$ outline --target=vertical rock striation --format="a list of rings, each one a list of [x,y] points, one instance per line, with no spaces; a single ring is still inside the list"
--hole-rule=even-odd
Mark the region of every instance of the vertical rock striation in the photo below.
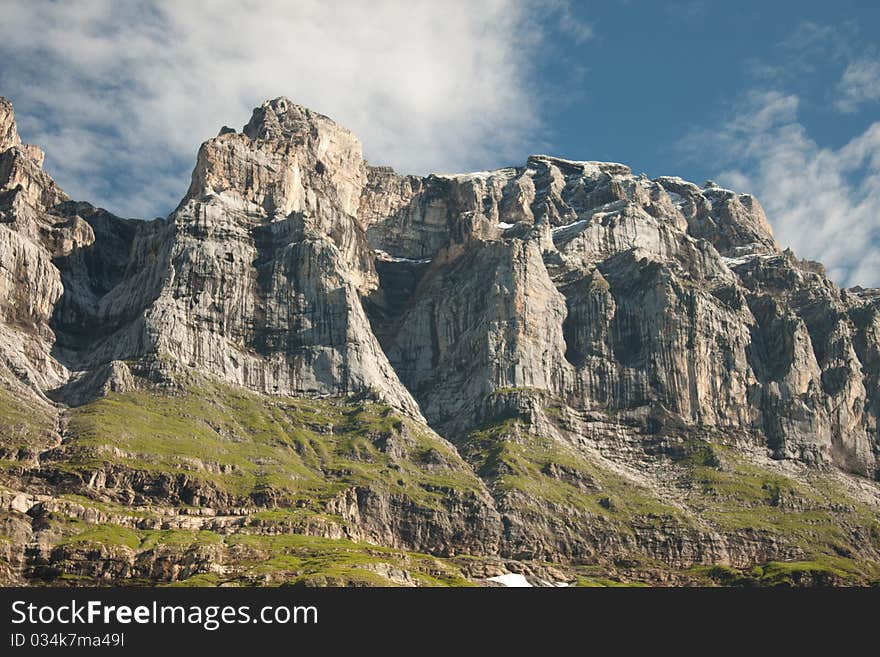
[[[758,200],[707,183],[703,188],[677,178],[636,176],[624,165],[532,156],[524,167],[461,175],[399,176],[389,169],[364,163],[358,138],[326,117],[281,98],[258,107],[241,133],[226,129],[201,147],[188,192],[169,219],[136,223],[70,200],[41,169],[42,152],[21,143],[8,100],[0,106],[3,272],[3,329],[15,346],[5,360],[40,391],[58,388],[68,376],[118,360],[149,359],[167,369],[170,362],[269,394],[345,394],[370,391],[454,436],[474,428],[491,393],[512,387],[544,390],[576,409],[615,414],[663,409],[687,425],[732,427],[760,434],[776,456],[825,463],[869,475],[876,471],[877,301],[871,294],[839,289],[815,266],[779,249]]]
[[[187,194],[169,217],[148,222],[120,218],[67,196],[42,169],[43,152],[20,141],[10,103],[0,98],[0,392],[47,420],[46,445],[3,447],[4,453],[37,464],[70,456],[65,412],[138,389],[183,390],[193,377],[260,393],[267,409],[294,397],[374,399],[407,418],[408,450],[394,445],[401,425],[374,418],[360,435],[345,419],[360,416],[348,407],[329,428],[308,413],[301,430],[329,436],[342,429],[360,437],[340,446],[345,468],[321,461],[321,476],[342,483],[322,510],[347,518],[349,536],[401,547],[442,552],[477,549],[513,558],[574,559],[635,551],[685,567],[690,563],[746,563],[805,554],[803,545],[699,516],[700,505],[663,466],[683,462],[681,473],[709,467],[712,486],[734,470],[744,482],[752,476],[737,458],[778,465],[802,476],[878,477],[880,394],[880,295],[876,290],[840,289],[819,266],[777,246],[761,204],[750,195],[670,177],[649,179],[620,164],[572,161],[535,154],[523,166],[459,175],[403,176],[365,162],[356,136],[324,116],[281,98],[262,104],[240,132],[226,128],[201,146]],[[137,456],[113,446],[110,452],[140,465],[91,473],[80,485],[133,499],[161,488],[168,504],[183,503],[191,482],[158,478]],[[773,478],[755,496],[775,509],[792,503]],[[880,498],[866,479],[844,479],[862,504]],[[215,478],[193,497],[244,503],[232,493],[215,494]],[[865,523],[850,529],[864,539],[866,554],[877,555]],[[246,499],[268,504],[275,493],[269,484]],[[211,430],[199,440],[238,433],[205,420]],[[362,470],[373,465],[382,453],[372,489]],[[213,474],[233,475],[240,466],[226,463]],[[712,452],[716,439],[735,452]],[[479,537],[459,521],[471,517]],[[646,500],[663,499],[661,512]],[[73,476],[60,468],[54,480]]]

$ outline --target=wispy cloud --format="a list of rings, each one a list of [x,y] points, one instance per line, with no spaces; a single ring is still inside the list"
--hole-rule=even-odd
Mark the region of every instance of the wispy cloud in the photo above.
[[[839,97],[834,105],[841,111],[847,113],[853,113],[859,110],[862,105],[866,103],[880,101],[880,59],[863,58],[852,62],[848,65],[838,86]]]
[[[880,122],[855,124],[850,140],[830,145],[819,141],[801,117],[807,115],[834,123],[841,121],[840,112],[855,113],[865,104],[880,99],[880,63],[870,33],[866,38],[860,25],[852,20],[830,25],[801,21],[761,60],[747,62],[755,84],[716,126],[693,131],[679,143],[686,155],[719,172],[713,176],[735,190],[753,193],[764,206],[779,243],[792,247],[799,256],[824,262],[832,279],[843,285],[880,286]]]
[[[568,0],[540,0],[535,6],[539,9],[556,16],[556,22],[561,33],[569,35],[578,45],[594,38],[595,34],[592,24],[578,17]]]
[[[789,33],[771,48],[769,53],[763,57],[748,59],[746,63],[747,70],[764,85],[803,87],[805,82],[810,80],[812,76],[823,72],[831,74],[831,70],[839,71],[859,53],[857,44],[861,41],[859,24],[849,21],[834,25],[819,24],[809,21],[801,21],[796,23]]]
[[[880,286],[880,122],[875,123],[840,148],[819,147],[798,118],[799,97],[774,91],[753,91],[734,116],[718,129],[700,131],[689,136],[685,146],[702,157],[715,158],[725,169],[718,179],[731,188],[755,194],[765,207],[779,243],[791,246],[798,255],[823,262],[834,280],[844,285]]]
[[[198,144],[216,133],[222,124],[242,125],[253,107],[266,99],[284,94],[345,124],[362,138],[368,159],[413,172],[484,167],[515,157],[541,126],[531,82],[533,55],[544,37],[542,23],[531,14],[538,5],[505,0],[400,3],[396,1],[358,2],[218,0],[214,2],[75,0],[62,3],[36,0],[4,7],[0,33],[0,93],[12,97],[25,138],[47,148],[47,167],[70,193],[130,216],[150,216],[168,211],[182,195]],[[540,2],[544,20],[564,23],[575,40],[590,38],[590,26],[576,20],[566,2]]]

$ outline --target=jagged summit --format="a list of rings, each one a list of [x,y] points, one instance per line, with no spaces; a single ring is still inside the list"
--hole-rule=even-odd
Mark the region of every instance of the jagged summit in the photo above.
[[[14,149],[39,169],[44,165],[44,152],[37,146],[23,143],[18,133],[12,104],[10,100],[4,97],[0,97],[0,153]]]
[[[359,140],[345,128],[328,117],[303,106],[297,104],[285,97],[279,97],[265,102],[259,107],[254,109],[251,119],[243,128],[243,133],[252,139],[291,139],[313,137],[323,129],[336,133],[341,132],[347,132],[355,142]]]
[[[661,560],[680,570],[699,564],[750,565],[833,553],[880,561],[876,529],[880,402],[880,297],[873,290],[841,291],[816,264],[779,249],[760,203],[750,195],[664,176],[650,179],[622,165],[533,155],[521,166],[457,175],[405,176],[364,162],[359,139],[328,118],[279,97],[258,107],[241,133],[225,128],[199,148],[189,191],[166,222],[128,221],[67,197],[41,168],[37,151],[20,143],[9,101],[0,102],[0,414],[21,406],[14,435],[41,435],[37,451],[1,432],[0,457],[22,463],[2,481],[51,495],[71,493],[112,501],[161,499],[165,505],[300,509],[296,529],[446,555],[464,553],[580,564],[603,553],[618,561]],[[122,407],[137,420],[120,419],[113,437],[91,420]],[[802,524],[782,525],[781,513],[805,513]],[[755,515],[757,527],[741,524],[743,509]],[[28,418],[49,418],[35,430]],[[818,537],[814,523],[833,528]]]
[[[355,216],[365,177],[365,169],[360,142],[351,132],[324,116],[295,104],[284,98],[277,98],[255,109],[250,120],[241,133],[224,131],[201,146],[187,199],[228,191],[235,192],[245,202],[254,203],[273,216],[283,217],[295,212],[317,215],[326,212],[318,207],[317,195],[307,193],[313,189],[326,189],[325,198],[346,214]],[[326,217],[327,227],[334,221]]]
[[[21,141],[16,128],[14,113],[12,104],[10,100],[4,97],[0,97],[0,152],[7,150],[9,148],[20,145]]]

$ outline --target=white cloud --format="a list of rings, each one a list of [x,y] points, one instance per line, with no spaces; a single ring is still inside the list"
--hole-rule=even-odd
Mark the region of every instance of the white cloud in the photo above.
[[[864,58],[849,63],[838,86],[839,97],[835,103],[835,107],[844,113],[855,113],[863,103],[880,101],[880,60]]]
[[[410,173],[497,166],[518,156],[540,126],[529,63],[543,38],[541,23],[529,14],[537,7],[569,25],[574,39],[590,38],[589,26],[566,19],[569,5],[552,0],[535,5],[506,0],[431,2],[359,2],[219,0],[214,2],[77,0],[60,3],[36,0],[4,7],[0,33],[0,92],[13,100],[25,139],[45,146],[48,169],[73,196],[96,202],[124,215],[149,216],[171,209],[183,193],[199,142],[213,136],[222,124],[242,126],[262,100],[283,95],[339,120],[362,138],[367,158]]]
[[[832,279],[844,285],[880,286],[880,121],[838,149],[819,146],[798,119],[798,97],[771,91],[752,93],[736,116],[718,129],[691,135],[687,141],[688,150],[700,152],[703,157],[715,155],[730,167],[718,177],[725,186],[756,195],[764,207],[780,244],[792,247],[798,256],[818,260],[825,264]]]
[[[754,193],[764,205],[779,242],[794,249],[799,256],[823,261],[831,277],[840,284],[880,286],[880,122],[876,122],[838,148],[820,145],[798,116],[802,98],[813,116],[825,106],[840,113],[856,113],[867,103],[880,101],[880,65],[875,44],[864,38],[862,26],[856,21],[848,20],[829,26],[801,20],[784,40],[774,46],[772,60],[750,60],[750,73],[777,91],[752,90],[735,112],[721,127],[694,132],[681,143],[692,156],[727,170],[716,177],[730,187]],[[838,84],[826,84],[831,76],[840,76]]]
[[[556,15],[558,27],[561,32],[572,37],[576,43],[580,44],[595,38],[595,32],[591,24],[579,18],[578,17],[567,0],[542,0],[537,3],[537,7],[542,10]]]

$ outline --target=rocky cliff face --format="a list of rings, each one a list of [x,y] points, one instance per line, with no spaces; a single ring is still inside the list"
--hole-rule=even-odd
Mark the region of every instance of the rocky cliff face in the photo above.
[[[5,579],[170,580],[201,576],[268,583],[297,577],[320,583],[384,579],[398,584],[481,579],[511,569],[544,579],[589,577],[591,567],[618,578],[697,582],[711,567],[718,582],[755,578],[753,566],[793,583],[868,581],[880,574],[879,477],[880,296],[874,290],[840,290],[820,267],[779,249],[759,202],[749,195],[669,177],[650,180],[622,165],[533,156],[521,167],[459,175],[404,176],[364,162],[358,138],[326,117],[281,98],[261,105],[241,132],[226,128],[201,146],[187,195],[165,221],[127,220],[67,197],[42,169],[42,150],[21,143],[9,101],[0,101],[0,469],[7,501]],[[362,542],[385,548],[344,547],[364,562],[341,564],[343,574],[297,570],[255,579],[252,566],[266,555],[332,549],[323,543],[279,544],[278,535]],[[164,540],[163,531],[188,532],[184,547]],[[406,551],[436,554],[430,568]],[[83,555],[97,544],[102,551],[97,561]],[[190,521],[192,506],[211,521]]]
[[[374,169],[360,213],[373,247],[392,256],[383,268],[390,283],[394,263],[419,278],[405,305],[378,302],[373,316],[391,362],[433,425],[454,433],[470,429],[487,394],[506,387],[527,387],[550,391],[572,408],[607,414],[660,412],[693,427],[728,427],[761,435],[775,455],[815,463],[827,463],[871,477],[877,472],[876,376],[866,364],[878,320],[876,300],[870,293],[842,290],[826,279],[822,267],[779,250],[758,200],[710,184],[700,187],[675,178],[646,179],[617,164],[567,161],[534,155],[523,168],[414,180]]]

